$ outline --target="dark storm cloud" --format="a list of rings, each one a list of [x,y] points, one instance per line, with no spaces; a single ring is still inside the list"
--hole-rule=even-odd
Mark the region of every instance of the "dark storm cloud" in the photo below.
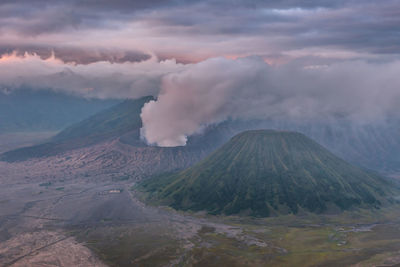
[[[400,2],[396,0],[375,1],[369,0],[324,0],[320,1],[300,0],[267,1],[255,0],[211,0],[201,1],[173,0],[138,1],[120,0],[111,1],[105,0],[63,1],[59,0],[15,1],[6,0],[0,3],[0,35],[7,37],[10,32],[21,36],[21,43],[25,36],[41,36],[55,33],[62,38],[63,32],[68,42],[74,42],[74,38],[81,39],[84,31],[99,32],[97,39],[106,30],[120,32],[119,38],[125,38],[118,44],[122,47],[129,41],[134,42],[151,36],[153,44],[144,43],[156,54],[174,54],[178,57],[187,58],[190,51],[202,48],[211,56],[227,55],[277,54],[295,50],[313,48],[350,50],[357,53],[382,54],[400,54]],[[175,51],[173,46],[168,49],[164,47],[164,43],[156,40],[160,37],[176,44]],[[139,23],[141,32],[126,32],[132,29],[132,23]],[[219,47],[223,41],[229,41],[229,47]],[[195,40],[199,47],[190,44]],[[104,33],[105,43],[109,41]]]
[[[283,49],[299,49],[311,47],[335,47],[373,53],[399,53],[400,31],[400,1],[382,1],[378,4],[374,1],[331,1],[332,3],[325,1],[285,1],[278,3],[252,1],[248,3],[241,3],[230,5],[221,3],[217,8],[204,5],[193,6],[187,9],[183,8],[175,9],[168,12],[145,15],[142,19],[159,30],[160,35],[174,32],[195,37],[199,35],[207,35],[222,36],[226,38],[258,38],[259,44],[273,44]]]
[[[111,1],[105,0],[87,0],[83,1],[73,0],[69,1],[55,0],[42,0],[28,1],[24,0],[10,1],[7,0],[0,3],[0,24],[2,28],[8,27],[17,31],[23,34],[39,35],[44,33],[83,28],[96,28],[107,27],[107,21],[123,21],[131,19],[134,14],[145,9],[158,8],[175,5],[181,1],[156,0],[150,1],[141,0],[143,1],[115,0]]]

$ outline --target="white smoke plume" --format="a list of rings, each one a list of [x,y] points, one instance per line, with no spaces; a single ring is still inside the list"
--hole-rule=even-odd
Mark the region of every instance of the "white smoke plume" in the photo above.
[[[270,66],[261,59],[256,57],[250,57],[234,60],[219,58],[211,59],[189,66],[184,70],[164,76],[160,93],[157,100],[147,103],[144,107],[141,115],[143,122],[142,135],[149,144],[155,144],[159,146],[181,146],[186,144],[187,137],[202,130],[205,126],[221,122],[229,118],[251,119],[274,118],[305,120],[306,119],[327,119],[333,116],[351,119],[358,122],[384,119],[387,115],[397,113],[400,109],[400,74],[400,62],[382,63],[369,63],[361,61],[351,61],[320,66],[307,66],[293,63],[277,66]]]

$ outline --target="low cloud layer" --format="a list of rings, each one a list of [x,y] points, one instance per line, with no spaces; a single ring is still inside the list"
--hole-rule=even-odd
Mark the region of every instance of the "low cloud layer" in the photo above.
[[[236,59],[213,58],[197,63],[182,65],[173,60],[160,61],[155,57],[139,62],[111,63],[107,60],[86,64],[69,64],[52,56],[45,59],[38,55],[18,55],[14,53],[0,58],[0,90],[4,92],[23,87],[38,89],[52,89],[86,97],[111,98],[136,98],[148,95],[156,96],[157,100],[144,105],[141,116],[143,121],[142,135],[148,143],[163,146],[174,146],[185,145],[188,136],[202,131],[206,126],[229,119],[326,120],[332,118],[342,118],[359,123],[384,120],[389,116],[398,116],[400,109],[400,91],[398,87],[400,83],[400,61],[378,61],[352,60],[334,61],[327,64],[314,59],[305,58],[278,65],[268,65],[262,57],[248,57]]]
[[[400,83],[400,62],[382,63],[370,63],[363,61],[349,61],[327,65],[305,65],[293,63],[276,66],[270,66],[259,57],[249,57],[236,60],[221,58],[210,59],[197,64],[187,66],[184,70],[166,75],[162,80],[160,93],[156,101],[152,101],[145,105],[142,111],[143,128],[142,135],[148,143],[163,146],[180,146],[186,144],[187,137],[200,131],[208,125],[218,123],[228,119],[267,119],[324,120],[333,117],[345,118],[359,122],[379,121],[400,111],[400,91],[398,87]]]
[[[23,87],[35,89],[50,89],[87,97],[108,98],[136,98],[147,95],[157,95],[159,91],[161,79],[166,74],[184,69],[184,65],[176,63],[174,60],[166,60],[160,62],[155,58],[140,62],[111,63],[109,60],[101,61],[85,65],[69,64],[53,56],[45,59],[38,55],[25,54],[21,55],[14,53],[9,55],[4,55],[0,59],[0,90],[7,91]]]

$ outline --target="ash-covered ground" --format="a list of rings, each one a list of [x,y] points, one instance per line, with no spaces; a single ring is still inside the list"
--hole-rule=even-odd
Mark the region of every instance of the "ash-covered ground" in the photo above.
[[[258,219],[246,217],[212,216],[200,213],[193,214],[177,212],[167,208],[150,206],[141,202],[132,187],[139,180],[162,170],[165,164],[149,165],[149,158],[157,157],[157,151],[141,154],[134,148],[123,146],[116,141],[68,152],[57,156],[13,163],[0,162],[0,266],[236,266],[380,266],[391,266],[400,263],[400,208],[396,206],[371,212],[362,210],[329,216],[297,216],[291,215],[273,218]]]
[[[181,261],[186,253],[195,246],[190,240],[203,228],[225,235],[236,237],[243,242],[266,248],[264,241],[245,235],[241,229],[224,224],[184,215],[164,209],[146,206],[136,199],[131,188],[148,166],[142,169],[140,164],[129,164],[131,159],[121,161],[121,152],[117,152],[113,144],[104,144],[95,148],[77,150],[58,156],[14,163],[0,162],[0,266],[102,266],[107,264],[129,266],[148,262],[152,264],[173,265]],[[117,159],[111,155],[120,155]]]

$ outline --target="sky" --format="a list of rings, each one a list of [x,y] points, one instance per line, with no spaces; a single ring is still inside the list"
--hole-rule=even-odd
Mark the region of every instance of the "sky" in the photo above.
[[[307,118],[318,116],[339,116],[359,121],[379,120],[398,113],[400,84],[400,0],[329,0],[285,0],[279,1],[237,0],[174,1],[152,0],[80,0],[2,0],[0,6],[0,90],[7,92],[19,87],[50,88],[84,96],[106,98],[135,98],[152,94],[158,98],[144,107],[142,117],[144,125],[141,133],[149,143],[164,146],[184,145],[188,136],[199,131],[206,126],[232,118],[284,117]]]
[[[397,57],[400,51],[400,4],[398,0],[322,0],[318,1],[302,0],[261,1],[255,0],[207,0],[203,1],[125,0],[68,0],[2,0],[0,6],[0,50],[3,54],[14,50],[23,55],[26,51],[39,54],[44,58],[49,57],[52,51],[63,61],[85,64],[100,60],[107,60],[111,62],[129,62],[142,61],[154,56],[160,59],[173,59],[185,63],[202,61],[208,58],[221,56],[231,58],[258,55],[270,63],[281,63],[298,58],[313,57],[327,61],[341,59],[376,59]]]

